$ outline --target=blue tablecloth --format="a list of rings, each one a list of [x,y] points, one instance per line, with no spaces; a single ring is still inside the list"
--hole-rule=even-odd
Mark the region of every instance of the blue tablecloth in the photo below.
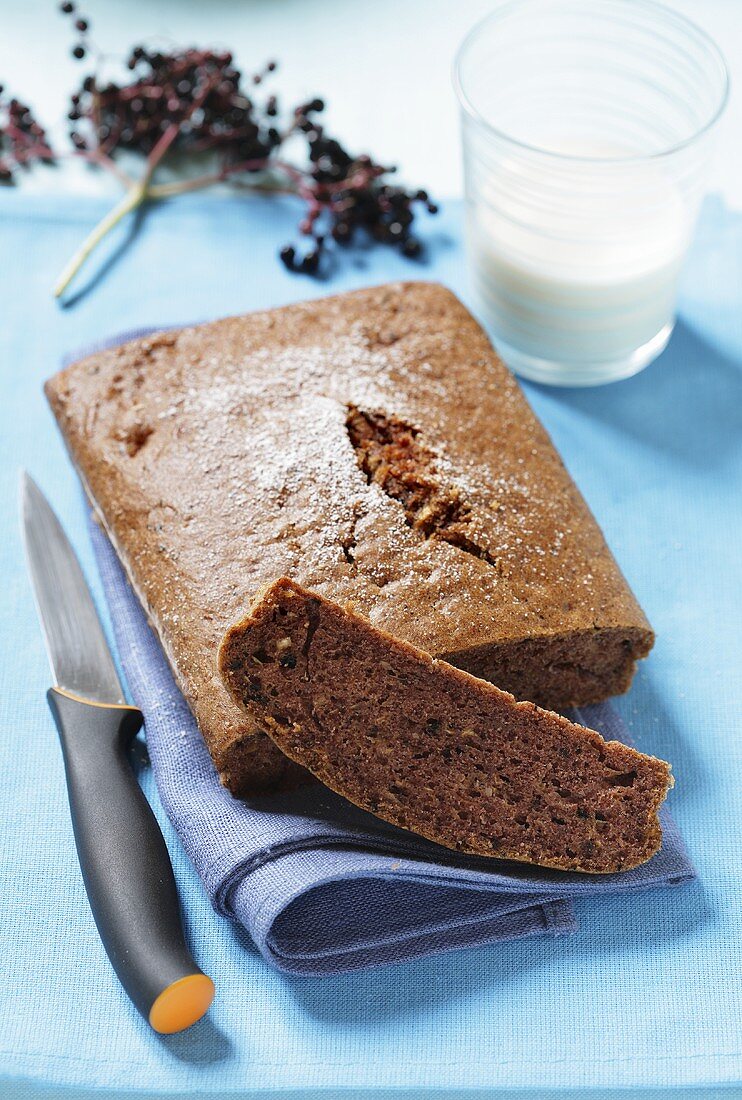
[[[15,518],[17,469],[24,465],[40,480],[72,534],[89,578],[97,585],[78,487],[40,390],[64,352],[122,329],[236,312],[395,278],[437,278],[466,296],[459,207],[451,203],[431,226],[432,263],[420,268],[382,250],[363,252],[323,284],[288,275],[274,260],[277,245],[292,235],[294,213],[289,202],[194,196],[153,211],[139,224],[132,247],[117,254],[123,231],[89,273],[108,263],[102,279],[67,310],[53,304],[49,287],[69,254],[103,209],[96,201],[3,193],[0,198],[1,497],[0,775],[0,1095],[17,1098],[75,1086],[74,1095],[177,1095],[304,1098],[427,1096],[565,1095],[583,1088],[592,1099],[610,1087],[649,1097],[671,1087],[680,1096],[742,1083],[742,903],[740,676],[742,501],[742,218],[708,203],[684,280],[680,321],[666,354],[638,378],[602,389],[557,392],[528,386],[528,394],[572,470],[658,633],[657,647],[619,708],[638,746],[672,761],[678,782],[669,799],[701,878],[683,890],[578,903],[581,933],[563,940],[531,940],[330,979],[294,979],[279,975],[208,904],[146,780],[168,840],[198,957],[218,981],[219,996],[207,1018],[187,1034],[159,1040],[130,1009],[105,958],[84,898],[68,821],[59,751],[44,699],[49,676],[23,565]]]

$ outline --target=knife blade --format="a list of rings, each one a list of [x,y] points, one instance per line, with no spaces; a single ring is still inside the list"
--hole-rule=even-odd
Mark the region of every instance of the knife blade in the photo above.
[[[95,606],[76,556],[55,514],[38,487],[28,474],[23,471],[21,486],[22,526],[27,562],[49,660],[56,684],[90,701],[123,704],[125,697]]]
[[[50,504],[26,472],[21,476],[21,520],[28,568],[55,684],[46,694],[60,737],[75,841],[86,891],[102,943],[127,995],[156,1031],[167,1034],[184,1030],[203,1016],[214,998],[214,984],[194,962],[185,941],[175,881],[167,849],[157,821],[129,765],[128,750],[143,722],[142,712],[127,703],[109,646],[79,562]]]

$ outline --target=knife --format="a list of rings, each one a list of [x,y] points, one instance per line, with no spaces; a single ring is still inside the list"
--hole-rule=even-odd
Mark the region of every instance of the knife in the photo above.
[[[81,567],[56,515],[35,482],[24,471],[21,481],[22,529],[27,562],[55,684],[46,694],[61,742],[73,830],[85,888],[103,945],[127,995],[156,1032],[170,1034],[184,1030],[203,1016],[214,998],[214,984],[195,964],[185,942],[175,881],[163,835],[130,765],[127,751],[144,721],[140,710],[128,704]]]

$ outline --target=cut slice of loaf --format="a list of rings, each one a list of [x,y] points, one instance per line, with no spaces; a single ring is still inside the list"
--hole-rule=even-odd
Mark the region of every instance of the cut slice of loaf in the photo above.
[[[672,782],[669,765],[523,701],[372,626],[366,619],[283,578],[262,591],[247,618],[229,630],[220,649],[220,671],[232,696],[287,756],[305,766],[326,785],[376,816],[458,851],[534,863],[564,870],[604,873],[626,870],[647,861],[662,844],[657,812]]]

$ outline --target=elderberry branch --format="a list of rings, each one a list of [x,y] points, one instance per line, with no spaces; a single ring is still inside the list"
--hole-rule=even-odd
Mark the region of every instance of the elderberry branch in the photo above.
[[[396,168],[377,162],[367,154],[354,155],[327,133],[320,119],[325,111],[325,101],[316,97],[283,112],[275,93],[263,98],[261,87],[276,69],[274,60],[246,79],[228,51],[170,47],[166,51],[136,45],[124,60],[128,74],[123,80],[103,82],[99,70],[87,74],[71,98],[68,114],[73,154],[117,176],[126,193],[89,236],[62,273],[55,292],[63,290],[107,233],[139,205],[227,182],[238,189],[290,194],[304,207],[298,229],[308,246],[285,245],[278,254],[288,271],[317,274],[327,251],[366,236],[377,242],[398,248],[407,257],[418,257],[423,246],[412,230],[418,208],[437,211],[424,190],[411,191],[390,182]],[[12,182],[17,169],[55,158],[45,134],[27,107],[15,100],[5,101],[0,87],[0,182]],[[74,58],[88,63],[104,56],[91,42],[90,21],[80,15],[73,0],[63,0],[59,6],[75,27]],[[119,154],[138,155],[144,160],[143,178],[136,180],[118,164]],[[297,166],[285,160],[284,147],[303,142],[307,161]],[[154,174],[164,161],[180,178],[155,183]],[[190,170],[196,165],[204,167],[195,177]]]
[[[214,80],[208,81],[195,98],[183,118],[171,124],[164,132],[147,157],[145,173],[139,181],[130,186],[122,200],[98,224],[65,267],[54,288],[54,295],[59,299],[91,254],[115,226],[126,216],[147,200],[151,180],[155,170],[176,140],[183,126],[200,107],[213,87]]]

